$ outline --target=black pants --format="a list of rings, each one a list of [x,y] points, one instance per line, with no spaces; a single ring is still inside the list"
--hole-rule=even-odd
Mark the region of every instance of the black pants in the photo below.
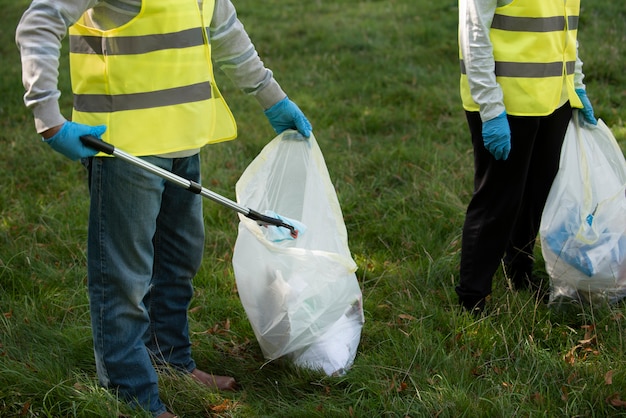
[[[519,276],[531,276],[533,265],[533,251],[543,210],[551,185],[558,170],[561,148],[572,112],[570,105],[566,104],[547,117],[524,117],[508,116],[511,133],[511,151],[507,160],[496,160],[484,146],[482,136],[482,123],[478,112],[466,112],[474,150],[474,192],[467,209],[463,231],[460,270],[460,282],[456,289],[461,304],[470,309],[481,303],[492,290],[492,279],[503,258],[507,267],[507,273]]]

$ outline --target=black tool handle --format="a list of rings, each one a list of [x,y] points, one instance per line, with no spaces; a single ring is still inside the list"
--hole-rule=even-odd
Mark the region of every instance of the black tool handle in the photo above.
[[[113,155],[115,151],[115,147],[113,145],[106,142],[92,135],[85,135],[80,137],[81,142],[86,146],[109,155]]]

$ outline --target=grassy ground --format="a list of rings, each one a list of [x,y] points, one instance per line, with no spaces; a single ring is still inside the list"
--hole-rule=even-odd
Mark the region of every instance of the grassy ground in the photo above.
[[[457,281],[461,224],[471,191],[472,159],[468,135],[458,95],[458,67],[456,47],[457,2],[416,0],[263,1],[237,0],[239,13],[267,66],[312,122],[341,203],[363,292],[366,321],[355,365],[347,375],[333,378],[294,368],[282,360],[266,364],[238,299],[231,264],[238,220],[234,213],[213,203],[204,204],[207,233],[205,261],[195,282],[196,294],[190,314],[195,357],[201,368],[237,377],[242,389],[234,394],[209,393],[185,378],[162,376],[162,397],[182,417],[293,417],[626,416],[625,306],[596,306],[573,312],[553,311],[526,292],[510,292],[501,272],[495,277],[490,313],[479,320],[458,311],[453,287]],[[19,57],[13,42],[14,28],[28,0],[0,0],[3,12],[0,28],[0,142],[3,154],[0,166],[0,417],[93,417],[137,414],[98,387],[93,359],[86,292],[85,249],[88,199],[83,168],[50,151],[35,135],[30,113],[22,107]],[[584,1],[579,34],[589,96],[596,110],[626,150],[626,72],[626,7],[621,1]],[[222,89],[239,122],[240,140],[209,147],[203,152],[205,184],[218,193],[234,198],[234,185],[245,167],[274,135],[255,101],[241,94],[220,76]],[[67,76],[64,71],[62,105],[69,115],[71,100]],[[546,276],[540,259],[537,274]]]

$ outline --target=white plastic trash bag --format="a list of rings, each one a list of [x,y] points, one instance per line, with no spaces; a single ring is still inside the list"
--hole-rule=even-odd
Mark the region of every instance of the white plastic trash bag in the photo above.
[[[551,281],[551,301],[565,297],[578,300],[614,302],[626,296],[626,162],[623,154],[611,132],[601,119],[596,127],[587,123],[581,126],[578,120],[578,112],[575,111],[567,131],[562,150],[559,170],[551,189],[542,217],[540,228],[540,238],[547,271]]]
[[[240,299],[265,357],[270,361],[285,356],[300,366],[323,371],[328,375],[345,373],[354,361],[364,321],[362,305],[362,295],[355,273],[357,267],[350,254],[343,216],[320,149],[313,135],[307,141],[296,131],[289,130],[279,135],[268,144],[246,169],[236,185],[237,201],[262,213],[275,213],[304,225],[306,229],[295,239],[275,239],[270,227],[259,226],[255,221],[241,215],[238,235],[234,250],[233,266]]]

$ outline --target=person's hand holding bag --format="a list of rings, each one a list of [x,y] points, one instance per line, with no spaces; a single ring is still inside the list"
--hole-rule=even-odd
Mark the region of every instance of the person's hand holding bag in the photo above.
[[[511,134],[506,112],[505,110],[498,116],[492,119],[483,122],[482,129],[483,141],[486,148],[494,157],[497,160],[505,160],[507,159],[511,149]]]
[[[288,129],[295,129],[306,138],[310,138],[312,127],[310,123],[298,106],[287,97],[285,97],[264,112],[270,123],[277,134],[281,133]]]
[[[96,155],[98,151],[86,146],[80,141],[80,137],[86,135],[91,135],[100,138],[102,134],[106,131],[106,125],[91,126],[69,121],[66,121],[61,127],[61,129],[52,136],[48,138],[42,139],[55,150],[70,159],[75,161],[83,158],[87,158]]]

